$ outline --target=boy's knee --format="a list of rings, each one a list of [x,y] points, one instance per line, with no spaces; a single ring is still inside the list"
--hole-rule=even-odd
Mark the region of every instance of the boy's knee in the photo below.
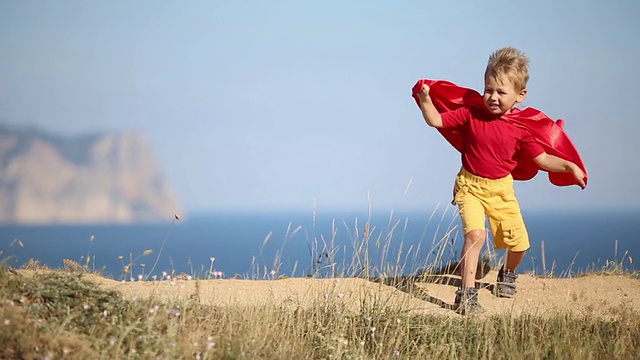
[[[478,230],[472,230],[467,233],[464,238],[466,243],[467,242],[472,243],[474,244],[479,242],[483,243],[487,235],[485,230],[481,230],[477,229]]]

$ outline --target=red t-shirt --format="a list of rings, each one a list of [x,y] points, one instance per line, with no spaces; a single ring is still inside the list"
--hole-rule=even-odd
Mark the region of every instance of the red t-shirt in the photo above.
[[[457,129],[463,133],[465,141],[463,150],[461,151],[463,168],[475,175],[490,179],[497,179],[502,178],[510,174],[517,164],[515,157],[516,152],[521,150],[533,159],[543,153],[544,149],[532,136],[527,129],[521,128],[498,118],[485,118],[467,108],[463,107],[441,114],[443,124],[443,128]]]

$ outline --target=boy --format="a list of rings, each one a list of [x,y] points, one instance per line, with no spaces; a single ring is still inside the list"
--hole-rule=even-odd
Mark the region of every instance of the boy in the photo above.
[[[554,122],[539,111],[531,108],[520,110],[514,106],[522,102],[527,94],[528,68],[528,58],[520,51],[509,46],[495,51],[490,57],[484,74],[485,82],[483,95],[447,82],[420,80],[414,88],[414,96],[428,125],[437,128],[462,154],[462,167],[455,180],[454,193],[454,204],[458,204],[464,232],[464,243],[460,260],[462,285],[456,292],[454,308],[460,314],[472,314],[484,311],[478,300],[478,294],[475,285],[475,272],[486,234],[485,229],[485,213],[489,220],[495,248],[508,250],[505,263],[499,272],[496,285],[497,295],[501,297],[513,297],[516,293],[516,270],[530,246],[527,232],[513,187],[513,179],[526,180],[531,178],[541,169],[548,171],[551,182],[557,185],[578,185],[584,188],[587,180],[586,171],[577,151],[562,129],[562,122]]]

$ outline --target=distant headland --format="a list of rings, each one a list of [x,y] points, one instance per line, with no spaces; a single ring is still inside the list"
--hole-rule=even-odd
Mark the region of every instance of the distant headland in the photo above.
[[[18,127],[0,123],[0,224],[72,224],[156,222],[171,219],[173,215],[180,212],[180,204],[169,184],[152,149],[142,134],[132,132],[110,133],[98,133],[69,137],[61,136],[33,127]]]

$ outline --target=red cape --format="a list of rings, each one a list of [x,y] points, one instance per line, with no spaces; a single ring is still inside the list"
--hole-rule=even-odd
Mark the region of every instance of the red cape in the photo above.
[[[500,119],[528,130],[534,138],[544,148],[546,153],[568,160],[578,165],[585,175],[584,181],[586,187],[587,179],[587,172],[583,162],[576,148],[566,133],[563,129],[563,120],[554,121],[537,109],[528,107],[522,110],[503,115]],[[430,87],[430,96],[437,110],[442,113],[464,107],[488,112],[482,96],[476,91],[456,85],[448,81],[423,79],[418,81],[411,91],[416,103],[420,106],[417,94],[422,88],[423,83]],[[520,152],[516,153],[517,167],[512,171],[512,175],[515,180],[528,180],[534,177],[541,168],[530,158]],[[579,185],[572,173],[562,172],[548,172],[549,181],[553,184],[559,186]],[[464,142],[463,134],[457,130],[445,129],[438,129],[448,142],[452,144],[458,151],[462,151]]]

